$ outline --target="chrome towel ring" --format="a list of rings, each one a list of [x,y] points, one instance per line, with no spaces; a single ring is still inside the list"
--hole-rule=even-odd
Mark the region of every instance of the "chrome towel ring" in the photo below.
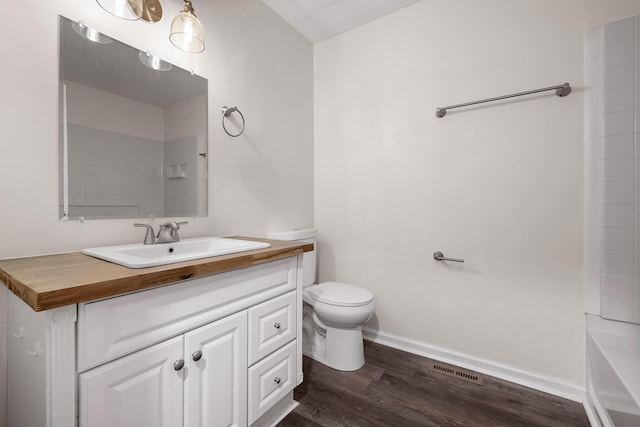
[[[240,110],[236,106],[232,107],[222,106],[222,126],[225,132],[228,135],[232,137],[238,137],[244,132],[245,128],[245,120],[243,115]],[[225,125],[225,119],[229,118],[232,113],[237,112],[240,116],[242,120],[242,128],[239,133],[235,134],[231,134],[227,129]]]

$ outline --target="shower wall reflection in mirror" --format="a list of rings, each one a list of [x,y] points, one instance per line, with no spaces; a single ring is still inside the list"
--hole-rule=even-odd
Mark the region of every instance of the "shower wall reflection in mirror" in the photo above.
[[[207,216],[207,80],[118,41],[89,30],[82,24],[60,17],[60,193],[59,214],[62,220],[83,219]]]

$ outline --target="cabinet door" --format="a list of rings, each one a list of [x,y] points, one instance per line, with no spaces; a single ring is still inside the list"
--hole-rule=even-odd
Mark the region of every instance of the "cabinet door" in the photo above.
[[[176,370],[180,365],[173,365],[183,359],[183,337],[179,336],[83,373],[79,376],[80,402],[80,427],[174,427],[183,425],[183,386],[184,368]]]
[[[185,355],[187,363],[187,378],[185,386],[185,427],[196,426],[247,426],[247,312],[243,311],[236,314],[204,326],[185,334]]]

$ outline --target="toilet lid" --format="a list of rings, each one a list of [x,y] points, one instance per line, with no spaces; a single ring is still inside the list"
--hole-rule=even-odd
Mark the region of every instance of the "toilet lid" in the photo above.
[[[312,286],[308,293],[310,297],[317,301],[333,305],[344,306],[358,306],[367,304],[373,300],[373,294],[368,290],[364,288],[350,284],[335,282],[326,282],[321,284]]]

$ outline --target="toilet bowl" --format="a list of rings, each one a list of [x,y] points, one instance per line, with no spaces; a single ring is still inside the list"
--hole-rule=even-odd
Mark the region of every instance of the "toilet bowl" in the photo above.
[[[364,365],[364,359],[363,342],[361,325],[370,319],[375,309],[375,305],[372,293],[366,289],[349,284],[334,282],[326,282],[318,285],[312,285],[306,288],[303,294],[303,301],[313,307],[313,319],[316,324],[325,330],[325,337],[323,363],[338,370],[349,371],[357,370]]]
[[[373,294],[365,288],[346,283],[330,282],[315,284],[317,231],[313,229],[301,229],[267,234],[269,238],[282,240],[314,242],[314,250],[303,254],[303,299],[304,303],[303,322],[303,353],[309,357],[337,370],[352,371],[361,368],[364,364],[364,357],[362,333],[362,324],[370,319],[375,309]]]

